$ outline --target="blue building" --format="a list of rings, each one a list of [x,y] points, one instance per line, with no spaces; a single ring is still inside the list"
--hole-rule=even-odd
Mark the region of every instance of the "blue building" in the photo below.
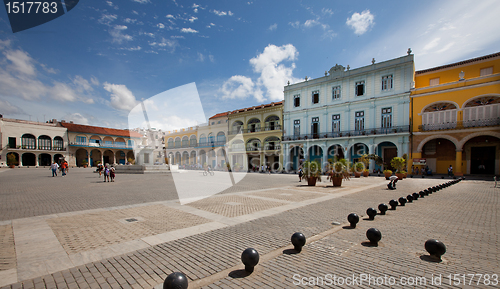
[[[383,158],[385,168],[390,167],[390,161],[393,157],[406,155],[409,150],[409,136],[410,90],[414,83],[414,58],[410,52],[406,56],[378,63],[373,59],[371,65],[354,69],[346,68],[341,65],[335,65],[322,77],[293,84],[284,87],[284,136],[283,140],[284,150],[285,170],[296,170],[303,160],[318,160],[325,166],[329,160],[336,158],[344,158],[356,163],[362,154],[374,153]],[[371,162],[369,170],[383,169]]]

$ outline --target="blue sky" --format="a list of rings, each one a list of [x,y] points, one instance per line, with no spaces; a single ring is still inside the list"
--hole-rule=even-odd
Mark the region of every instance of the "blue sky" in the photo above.
[[[336,63],[354,68],[370,64],[372,58],[382,61],[405,55],[409,46],[414,51],[416,70],[428,68],[500,51],[500,6],[497,1],[294,1],[233,1],[129,0],[99,1],[81,0],[75,8],[61,17],[40,26],[13,34],[9,25],[6,10],[0,8],[0,112],[5,117],[43,121],[55,118],[85,124],[123,128],[128,126],[127,115],[140,101],[187,84],[195,83],[202,104],[185,103],[183,96],[173,96],[175,110],[165,110],[152,102],[148,104],[159,112],[151,120],[154,127],[169,129],[192,125],[200,121],[191,119],[189,106],[202,106],[206,118],[220,112],[281,100],[283,87],[287,81],[294,83],[303,79],[320,77]]]

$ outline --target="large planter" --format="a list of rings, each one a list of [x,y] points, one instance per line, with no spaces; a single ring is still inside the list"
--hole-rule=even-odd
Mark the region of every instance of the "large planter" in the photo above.
[[[407,174],[406,171],[403,175],[403,178],[407,178]]]
[[[361,172],[354,172],[355,179],[356,178],[360,178],[361,176]]]
[[[341,176],[339,177],[334,177],[330,178],[332,179],[333,186],[336,187],[341,187],[342,183],[342,181],[343,177]]]
[[[369,171],[363,171],[363,175],[364,177],[368,177],[369,175]]]
[[[392,175],[392,173],[384,173],[385,178],[388,180],[389,180],[389,179]]]
[[[15,165],[9,165],[10,168],[15,168]]]
[[[402,173],[396,173],[396,175],[398,178],[398,180],[402,180],[404,178],[404,174]]]
[[[316,184],[317,178],[315,177],[308,177],[308,186],[315,186]]]

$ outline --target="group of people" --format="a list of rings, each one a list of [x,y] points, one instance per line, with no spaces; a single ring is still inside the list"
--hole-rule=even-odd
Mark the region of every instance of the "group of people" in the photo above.
[[[63,160],[60,165],[55,161],[51,164],[50,168],[52,171],[52,177],[58,176],[57,175],[58,169],[62,172],[62,177],[66,176],[67,173],[69,168],[67,161]]]
[[[99,163],[97,166],[97,170],[99,174],[99,176],[100,178],[103,174],[104,176],[104,182],[108,181],[109,182],[114,182],[115,174],[115,167],[112,165],[106,164],[106,166],[102,165],[102,163]]]

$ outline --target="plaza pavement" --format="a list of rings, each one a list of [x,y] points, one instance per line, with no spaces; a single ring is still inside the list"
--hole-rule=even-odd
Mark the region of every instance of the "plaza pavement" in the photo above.
[[[489,274],[490,283],[495,283],[494,274],[500,274],[499,188],[493,188],[493,182],[479,181],[464,181],[369,221],[362,219],[355,230],[346,227],[346,216],[353,211],[364,217],[366,209],[445,181],[440,179],[418,178],[400,181],[396,191],[386,191],[386,181],[381,177],[358,178],[343,182],[343,188],[334,188],[325,179],[315,187],[303,186],[295,175],[248,174],[236,185],[217,195],[184,205],[179,204],[172,175],[118,175],[115,183],[103,183],[91,169],[72,169],[67,177],[51,178],[49,169],[0,169],[0,284],[3,288],[161,288],[161,283],[170,272],[181,271],[190,279],[190,288],[277,288],[304,287],[376,287],[380,286],[404,287],[401,281],[427,281],[410,287],[453,287],[453,273],[466,280],[468,288],[471,274]],[[442,263],[429,262],[423,244],[430,238],[440,239],[448,246]],[[251,246],[261,254],[261,260],[254,273],[247,277],[240,260],[241,251]],[[293,254],[289,236],[298,231],[303,232],[309,241],[300,254]],[[365,231],[372,226],[377,228],[384,234],[379,247],[365,246]],[[329,284],[328,279],[335,277],[345,281],[347,277],[373,276],[372,283]],[[395,284],[377,283],[383,276],[394,277]],[[478,275],[469,286],[485,287],[485,278],[476,285]],[[441,285],[429,283],[437,276],[441,276]]]

